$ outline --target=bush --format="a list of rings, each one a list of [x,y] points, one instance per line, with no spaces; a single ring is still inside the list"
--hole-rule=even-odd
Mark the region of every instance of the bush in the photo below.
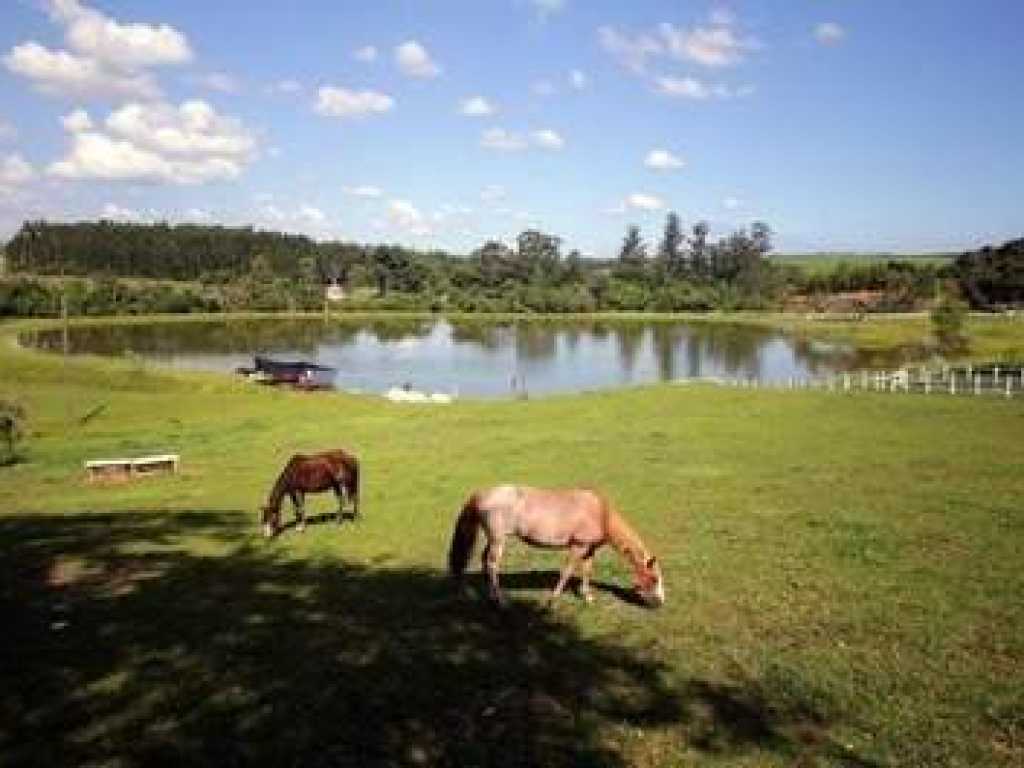
[[[0,467],[17,461],[19,444],[23,435],[24,411],[18,404],[0,399]]]
[[[945,349],[956,349],[965,346],[966,338],[963,332],[963,323],[966,316],[967,306],[954,290],[947,290],[940,299],[933,309],[930,316],[934,334],[940,346]]]

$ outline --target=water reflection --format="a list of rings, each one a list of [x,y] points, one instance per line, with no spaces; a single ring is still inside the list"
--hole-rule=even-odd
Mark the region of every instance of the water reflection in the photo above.
[[[266,320],[71,327],[66,342],[69,352],[109,355],[133,354],[172,367],[225,371],[251,363],[254,354],[306,359],[337,369],[337,387],[378,392],[403,383],[425,391],[487,397],[508,397],[513,381],[533,394],[587,390],[685,378],[741,378],[772,382],[849,370],[861,363],[856,350],[790,338],[768,328],[717,323],[569,322],[450,322],[443,320],[349,321]],[[66,345],[61,329],[24,334],[22,343],[59,352]]]

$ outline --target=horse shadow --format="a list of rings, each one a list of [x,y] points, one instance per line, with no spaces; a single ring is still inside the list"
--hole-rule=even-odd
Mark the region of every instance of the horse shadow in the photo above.
[[[558,571],[547,569],[501,573],[500,578],[501,589],[509,592],[532,591],[551,591],[557,583],[560,575]],[[610,582],[592,579],[591,587],[598,592],[607,594],[626,604],[642,608],[649,607],[640,597],[635,590]],[[578,593],[580,582],[578,577],[573,576],[568,583],[561,599],[573,599]],[[483,593],[485,584],[483,575],[477,575],[479,588]]]
[[[442,571],[389,564],[374,568],[339,557],[326,562],[296,558],[292,549],[266,544],[247,512],[237,511],[149,512],[0,516],[0,615],[4,616],[5,651],[0,658],[0,765],[182,765],[427,766],[625,766],[646,758],[635,736],[640,730],[663,749],[729,755],[767,749],[784,762],[813,748],[815,756],[832,756],[827,719],[780,707],[769,688],[741,682],[732,688],[699,679],[680,679],[677,664],[613,638],[584,635],[573,620],[517,599],[504,611],[491,611],[462,596]],[[549,587],[550,571],[507,576],[512,588]],[[807,721],[820,733],[810,748],[792,733]]]
[[[336,512],[327,512],[312,514],[307,514],[304,519],[307,526],[318,526],[328,524],[338,525],[345,522],[357,522],[358,516],[352,511],[344,511],[340,513]],[[282,523],[278,531],[278,535],[298,527],[299,521],[293,517]]]

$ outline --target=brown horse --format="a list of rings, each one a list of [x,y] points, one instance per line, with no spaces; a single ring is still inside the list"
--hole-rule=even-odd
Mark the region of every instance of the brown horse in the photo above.
[[[583,489],[548,490],[523,486],[504,485],[474,492],[466,502],[457,521],[449,553],[449,570],[459,580],[464,573],[473,549],[479,528],[483,528],[487,541],[482,560],[492,600],[503,602],[498,579],[498,571],[506,537],[511,534],[534,546],[570,549],[569,557],[551,596],[551,600],[557,598],[576,569],[580,568],[580,595],[585,600],[591,603],[590,578],[593,556],[602,545],[609,544],[628,562],[634,572],[636,593],[648,605],[656,607],[665,602],[664,583],[656,558],[649,553],[639,537],[605,497],[595,491]]]
[[[298,530],[305,531],[304,508],[304,494],[333,490],[338,500],[339,506],[337,521],[341,524],[346,497],[354,503],[353,520],[359,516],[359,469],[358,460],[346,451],[338,449],[313,455],[292,455],[272,488],[266,505],[262,507],[262,522],[265,536],[271,537],[281,530],[280,515],[282,502],[285,495],[290,496],[295,512]]]

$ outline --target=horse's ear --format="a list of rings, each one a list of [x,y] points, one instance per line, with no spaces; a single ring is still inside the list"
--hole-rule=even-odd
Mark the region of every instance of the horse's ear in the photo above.
[[[646,563],[646,567],[649,569],[653,569],[657,563],[657,559],[655,556],[651,556]]]

